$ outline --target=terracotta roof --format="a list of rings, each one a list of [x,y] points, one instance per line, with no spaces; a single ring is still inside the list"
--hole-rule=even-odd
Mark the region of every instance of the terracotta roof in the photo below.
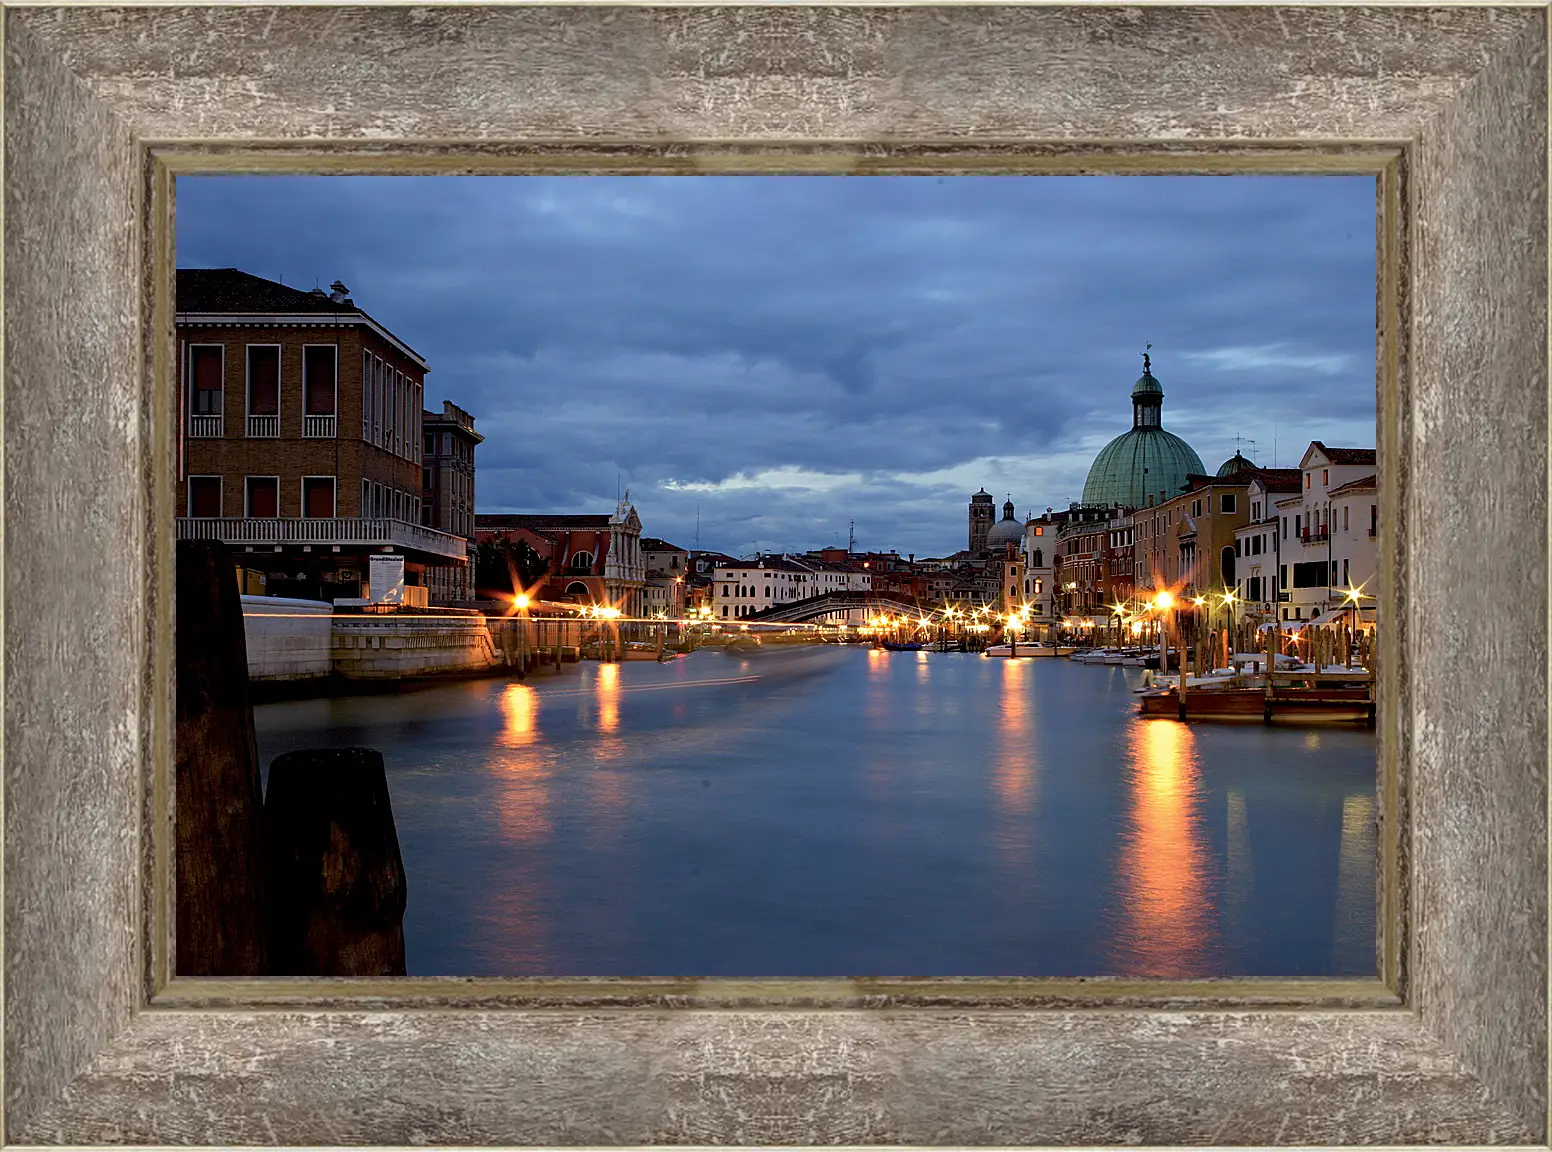
[[[1312,446],[1318,449],[1332,464],[1351,465],[1377,465],[1376,450],[1371,448],[1332,448],[1317,440],[1312,442]]]
[[[645,551],[665,551],[686,552],[687,550],[680,548],[660,539],[643,537],[640,541],[641,548]]]
[[[612,518],[607,514],[578,514],[574,515],[554,514],[488,514],[475,516],[475,530],[497,531],[524,528],[541,531],[547,529],[564,531],[594,528],[608,528]]]
[[[1256,479],[1260,480],[1267,491],[1271,493],[1287,492],[1299,490],[1302,484],[1302,471],[1296,468],[1290,469],[1263,469],[1258,469]]]
[[[1377,491],[1377,478],[1374,474],[1356,479],[1329,490],[1328,497],[1348,492]]]

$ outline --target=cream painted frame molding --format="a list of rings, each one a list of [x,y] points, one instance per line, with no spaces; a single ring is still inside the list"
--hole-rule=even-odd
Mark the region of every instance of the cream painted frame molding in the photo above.
[[[4,1139],[6,1143],[298,1144],[1074,1144],[1548,1143],[1547,950],[1547,14],[1543,8],[468,8],[8,8],[4,12]],[[1377,176],[1384,591],[1394,620],[1383,661],[1381,982],[845,981],[170,982],[172,404],[170,266],[174,177],[183,171],[345,171],[1357,171]]]

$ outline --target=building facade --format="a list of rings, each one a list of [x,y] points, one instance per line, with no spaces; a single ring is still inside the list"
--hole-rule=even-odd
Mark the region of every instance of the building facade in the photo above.
[[[358,598],[367,590],[369,556],[384,553],[403,556],[405,585],[424,590],[430,569],[468,566],[466,539],[421,524],[421,397],[428,366],[414,350],[355,304],[342,284],[307,292],[229,269],[178,269],[176,276],[179,404],[178,537],[222,540],[236,552],[243,592],[317,599]],[[425,591],[405,591],[406,601],[424,603]]]
[[[1374,449],[1329,447],[1320,441],[1312,441],[1301,459],[1302,489],[1292,498],[1281,501],[1279,507],[1285,544],[1289,599],[1282,618],[1307,621],[1336,615],[1344,604],[1346,587],[1371,580],[1377,568],[1378,509],[1377,488],[1377,456]],[[1354,560],[1359,563],[1355,581]],[[1355,508],[1358,527],[1353,529]]]
[[[784,556],[762,555],[751,561],[739,561],[727,566],[718,566],[715,572],[714,617],[720,621],[737,621],[758,612],[816,594],[812,569]]]
[[[475,418],[450,401],[444,401],[441,413],[422,411],[422,471],[421,524],[465,538],[470,562],[460,567],[430,568],[427,581],[431,604],[474,600],[473,573],[475,486],[475,449],[484,439],[475,430]]]
[[[689,605],[687,579],[690,575],[690,552],[655,538],[642,538],[641,547],[646,574],[642,593],[644,615],[653,618],[660,616],[670,619],[680,619],[685,617]]]
[[[646,565],[641,549],[641,522],[627,495],[612,514],[492,514],[475,516],[475,543],[523,540],[549,563],[537,594],[542,600],[613,607],[630,619],[643,615],[643,591],[646,581]]]
[[[1268,622],[1277,617],[1278,607],[1288,596],[1280,575],[1280,558],[1283,552],[1282,521],[1276,502],[1297,496],[1302,487],[1302,473],[1297,469],[1258,469],[1247,490],[1250,512],[1248,523],[1236,531],[1237,591],[1242,616],[1257,623]]]

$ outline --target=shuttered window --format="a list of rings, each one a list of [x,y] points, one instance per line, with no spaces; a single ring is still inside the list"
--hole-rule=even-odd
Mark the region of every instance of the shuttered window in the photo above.
[[[280,373],[279,348],[274,346],[249,346],[248,351],[248,415],[279,415],[279,379]]]

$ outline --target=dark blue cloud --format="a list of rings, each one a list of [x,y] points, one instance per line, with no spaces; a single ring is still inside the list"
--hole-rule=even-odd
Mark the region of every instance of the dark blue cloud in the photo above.
[[[1076,499],[1092,452],[1130,424],[1128,393],[1147,341],[1166,392],[1165,425],[1188,438],[1211,467],[1234,452],[1236,435],[1255,440],[1261,462],[1289,466],[1309,440],[1374,444],[1374,182],[1360,177],[744,177],[199,177],[178,182],[179,265],[235,267],[307,288],[343,278],[359,303],[429,359],[428,407],[448,397],[473,412],[484,435],[476,489],[480,511],[599,510],[627,483],[649,533],[690,544],[699,510],[701,544],[737,552],[843,541],[854,518],[860,545],[929,555],[963,547],[964,501],[980,484],[1030,510]]]

